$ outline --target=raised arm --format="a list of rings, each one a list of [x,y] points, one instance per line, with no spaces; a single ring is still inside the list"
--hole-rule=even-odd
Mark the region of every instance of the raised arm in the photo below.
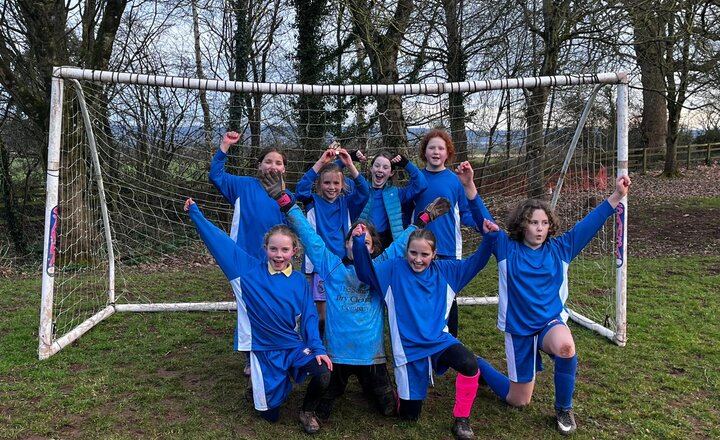
[[[627,195],[631,184],[631,179],[627,176],[619,176],[616,180],[616,189],[607,199],[588,214],[569,231],[558,238],[559,242],[567,254],[568,261],[572,259],[580,253],[584,247],[588,244],[603,225],[609,216],[613,214],[615,209],[623,198]]]
[[[322,279],[327,279],[330,275],[332,270],[342,263],[341,259],[327,248],[325,243],[308,221],[302,211],[298,206],[293,204],[291,208],[287,211],[287,219],[290,225],[296,232],[303,246],[305,254],[310,260],[314,267],[314,271],[318,273]]]
[[[365,232],[360,235],[358,236],[353,235],[353,259],[358,279],[362,282],[369,285],[372,291],[382,293],[379,281],[377,277],[370,253],[365,244]]]
[[[469,211],[477,230],[482,231],[482,227],[484,219],[488,219],[495,223],[489,211],[485,205],[477,190],[474,180],[474,170],[469,161],[464,161],[456,168],[456,173],[463,187],[466,198],[465,203],[467,204]],[[463,221],[463,224],[470,225]],[[462,212],[462,202],[461,205],[461,214]]]
[[[237,196],[236,186],[237,180],[245,176],[235,176],[225,172],[225,164],[230,146],[238,142],[240,137],[238,133],[230,131],[224,135],[219,148],[212,160],[208,177],[211,182],[225,198],[229,202],[233,204]]]
[[[400,188],[398,192],[399,194],[401,204],[404,204],[414,199],[419,194],[426,190],[428,186],[427,182],[424,176],[416,166],[405,157],[401,155],[396,155],[391,161],[392,164],[405,169],[409,177],[409,183],[406,187]]]
[[[189,215],[195,226],[196,230],[221,269],[229,280],[235,279],[241,276],[250,268],[256,265],[259,262],[249,255],[229,237],[226,233],[210,222],[204,217],[193,200],[190,197],[185,203],[184,209]]]
[[[461,260],[443,260],[439,261],[439,267],[443,267],[447,266],[447,270],[452,274],[447,278],[453,281],[453,287],[457,293],[468,284],[487,264],[491,255],[499,233],[499,227],[487,219],[483,221],[483,238],[480,245],[474,253],[465,259]]]

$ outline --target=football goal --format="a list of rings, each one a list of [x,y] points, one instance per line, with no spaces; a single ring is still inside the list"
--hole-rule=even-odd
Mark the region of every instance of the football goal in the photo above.
[[[457,152],[453,167],[461,160],[471,161],[480,195],[501,227],[510,208],[529,195],[545,197],[557,208],[565,231],[612,192],[615,176],[627,173],[627,77],[620,73],[585,74],[445,83],[374,85],[313,85],[241,82],[100,71],[58,66],[53,75],[48,150],[47,191],[38,356],[43,359],[54,354],[109,317],[122,312],[231,311],[236,307],[229,285],[202,244],[182,207],[185,199],[193,196],[210,220],[228,229],[234,208],[224,201],[208,180],[209,163],[225,130],[241,132],[241,141],[231,149],[226,170],[235,174],[254,175],[257,170],[256,156],[265,145],[283,147],[288,155],[287,180],[290,190],[334,139],[347,149],[361,149],[370,157],[384,149],[403,153],[418,164],[417,145],[426,130],[442,126],[451,133]],[[623,346],[626,341],[627,200],[623,200],[616,214],[571,266],[568,307],[572,319]],[[490,265],[479,276],[488,278],[481,288],[466,288],[459,299],[461,305],[497,305],[497,271]],[[478,232],[464,230],[463,253],[473,252],[480,240]],[[399,186],[407,178],[399,174]]]

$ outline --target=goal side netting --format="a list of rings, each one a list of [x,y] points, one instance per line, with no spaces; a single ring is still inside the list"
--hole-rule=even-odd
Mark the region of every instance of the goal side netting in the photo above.
[[[224,81],[62,68],[54,69],[48,147],[47,192],[38,357],[46,359],[116,312],[231,311],[236,307],[229,285],[198,237],[182,206],[186,198],[193,196],[209,219],[228,232],[234,210],[208,181],[209,163],[225,130],[241,132],[241,140],[230,152],[225,171],[240,175],[256,175],[258,151],[269,145],[284,148],[288,157],[286,180],[291,190],[333,139],[348,149],[361,149],[370,157],[384,149],[405,154],[418,165],[417,146],[424,133],[437,126],[448,129],[458,150],[458,159],[472,161],[479,193],[501,227],[509,211],[540,181],[542,195],[554,205],[563,222],[563,230],[567,230],[612,192],[616,175],[627,174],[627,79],[620,73],[586,74],[449,83],[378,85],[310,85]],[[568,307],[572,319],[623,346],[626,340],[626,227],[627,203],[624,199],[621,208],[570,266]],[[459,296],[460,305],[497,304],[497,271],[493,261]],[[478,247],[480,237],[476,230],[463,230],[463,253],[468,254]],[[547,87],[549,97],[538,110],[533,108],[532,90]],[[400,171],[395,183],[405,185],[408,177]],[[540,124],[528,124],[530,114],[540,115]],[[247,206],[241,215],[263,215]]]

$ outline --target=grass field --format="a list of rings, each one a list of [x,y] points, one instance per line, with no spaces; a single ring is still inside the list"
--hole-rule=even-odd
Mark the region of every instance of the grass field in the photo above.
[[[152,438],[227,439],[234,438],[285,439],[306,438],[295,418],[304,387],[297,387],[283,408],[280,422],[272,425],[254,416],[251,404],[244,399],[243,356],[231,352],[234,315],[229,313],[117,314],[47,361],[37,361],[39,280],[19,278],[0,281],[0,438],[5,439],[110,439]],[[720,257],[633,258],[629,286],[629,341],[624,349],[577,325],[572,326],[579,353],[579,370],[574,404],[579,428],[575,439],[659,438],[720,438],[720,374],[717,366],[720,362]],[[336,439],[451,439],[454,374],[436,378],[419,423],[408,423],[375,415],[354,382],[317,438]],[[546,371],[539,375],[533,403],[526,409],[511,409],[497,399],[487,388],[481,385],[472,414],[472,425],[479,439],[529,439],[560,438],[554,429],[552,363],[545,361]],[[496,306],[461,307],[461,340],[504,371],[503,337],[494,327]],[[216,272],[149,274],[146,282],[167,290],[171,278],[184,277],[191,281],[225,282]],[[481,274],[465,291],[487,290]]]

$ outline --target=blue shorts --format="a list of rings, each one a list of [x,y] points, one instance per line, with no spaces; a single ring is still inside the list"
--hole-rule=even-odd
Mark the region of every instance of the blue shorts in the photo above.
[[[286,399],[292,388],[291,379],[300,384],[307,374],[299,370],[304,366],[315,360],[315,356],[310,349],[302,346],[294,349],[263,351],[250,351],[251,371],[251,377],[255,410],[263,411],[280,406]]]
[[[427,389],[429,385],[433,385],[432,371],[434,370],[440,375],[444,374],[448,369],[448,365],[438,365],[438,359],[445,351],[445,349],[433,354],[433,355],[395,367],[394,372],[398,395],[400,399],[407,400],[424,400],[427,396]]]
[[[326,302],[326,293],[323,279],[316,273],[312,273],[312,280],[311,287],[313,299],[315,301],[319,301]]]
[[[505,332],[505,342],[508,377],[512,382],[523,383],[529,383],[535,380],[535,373],[543,370],[542,360],[540,355],[543,339],[549,330],[557,325],[566,325],[559,317],[548,322],[541,331],[535,334],[526,336],[515,335]]]

